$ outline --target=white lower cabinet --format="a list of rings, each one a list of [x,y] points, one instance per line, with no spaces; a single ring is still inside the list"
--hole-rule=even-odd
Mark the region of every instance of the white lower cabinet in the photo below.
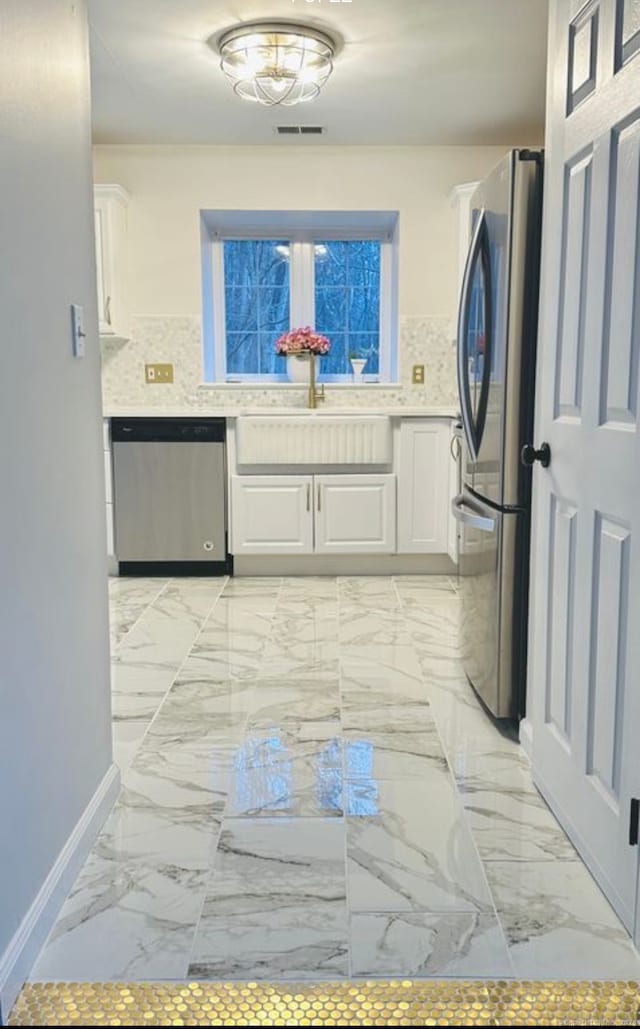
[[[236,476],[231,477],[231,490],[232,552],[238,555],[245,554],[313,554],[313,476]]]
[[[394,553],[396,548],[396,480],[394,475],[363,475],[315,476],[316,509],[315,520],[315,552],[324,554],[335,553]]]
[[[394,475],[353,475],[231,476],[231,492],[232,552],[237,555],[337,553],[393,553],[396,548],[395,516],[396,484]]]
[[[398,553],[432,553],[445,554],[449,551],[450,504],[453,479],[451,472],[451,436],[450,419],[404,419],[400,428],[398,470]]]

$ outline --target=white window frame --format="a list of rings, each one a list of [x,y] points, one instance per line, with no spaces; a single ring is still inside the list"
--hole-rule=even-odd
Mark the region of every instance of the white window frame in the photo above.
[[[290,327],[315,323],[315,245],[320,241],[373,239],[381,243],[379,335],[379,373],[365,376],[365,382],[393,382],[397,371],[397,233],[393,227],[359,227],[336,225],[336,216],[325,225],[316,223],[310,226],[294,226],[291,217],[295,212],[283,212],[280,220],[271,213],[273,221],[252,227],[246,223],[246,212],[236,231],[229,224],[220,228],[212,227],[205,233],[203,257],[204,357],[205,380],[210,384],[240,383],[277,385],[287,381],[286,374],[279,375],[226,373],[226,334],[224,268],[224,242],[231,240],[288,239],[291,249],[290,274]],[[321,382],[352,382],[351,374],[321,375]],[[354,215],[345,215],[345,220],[362,217],[360,212]]]

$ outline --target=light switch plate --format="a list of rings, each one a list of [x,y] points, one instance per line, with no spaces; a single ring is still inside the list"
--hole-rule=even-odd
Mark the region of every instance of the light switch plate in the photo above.
[[[163,383],[173,383],[173,364],[169,363],[155,363],[151,364],[145,364],[145,382],[148,384]]]
[[[424,364],[414,364],[412,371],[412,383],[418,385],[424,384],[425,380],[425,368]]]
[[[84,327],[84,313],[82,305],[72,304],[71,309],[72,345],[73,356],[77,358],[83,358],[85,355],[85,343],[86,335]]]

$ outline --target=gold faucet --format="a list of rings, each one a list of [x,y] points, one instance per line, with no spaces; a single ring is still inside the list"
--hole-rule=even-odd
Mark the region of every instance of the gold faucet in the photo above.
[[[321,385],[320,389],[316,389],[316,360],[314,354],[308,354],[310,369],[310,373],[308,395],[308,409],[316,409],[319,401],[325,401],[325,393],[324,384]]]

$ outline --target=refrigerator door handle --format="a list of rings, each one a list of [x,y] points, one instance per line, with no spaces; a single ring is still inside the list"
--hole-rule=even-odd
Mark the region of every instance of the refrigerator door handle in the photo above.
[[[495,519],[483,516],[474,511],[465,503],[463,495],[462,494],[453,499],[451,506],[452,513],[456,520],[471,527],[489,533],[495,532],[496,523]]]
[[[465,338],[468,322],[467,313],[473,279],[473,272],[483,236],[483,228],[485,220],[485,208],[481,208],[478,215],[466,261],[459,305],[457,339],[457,364],[458,380],[461,409],[461,417],[468,447],[473,460],[477,459],[474,430],[470,408],[469,372],[465,356]]]

